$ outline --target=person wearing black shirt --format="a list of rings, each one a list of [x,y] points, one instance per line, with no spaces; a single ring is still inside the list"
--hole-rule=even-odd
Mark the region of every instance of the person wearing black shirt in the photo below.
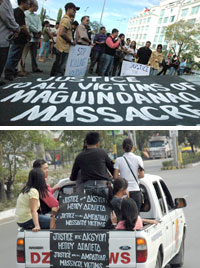
[[[142,47],[138,50],[137,55],[138,60],[137,63],[147,65],[150,58],[152,52],[150,48],[151,42],[149,41],[147,41],[145,47]]]
[[[18,0],[18,3],[19,7],[15,9],[14,10],[14,16],[17,23],[19,24],[20,28],[20,32],[17,38],[14,39],[14,43],[11,48],[9,52],[8,58],[5,67],[5,79],[12,81],[16,75],[16,68],[18,63],[21,58],[25,44],[31,39],[31,36],[26,27],[24,11],[28,10],[30,6],[30,0]]]
[[[108,191],[107,184],[110,178],[107,169],[112,175],[114,171],[113,164],[111,160],[103,149],[99,148],[100,137],[99,133],[95,132],[90,132],[86,135],[85,139],[87,148],[78,155],[75,160],[70,178],[71,181],[76,181],[80,170],[83,184],[85,189],[100,189],[106,195],[108,195]]]

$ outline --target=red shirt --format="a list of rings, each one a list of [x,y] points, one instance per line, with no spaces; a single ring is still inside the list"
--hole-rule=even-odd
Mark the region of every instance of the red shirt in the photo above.
[[[59,205],[59,202],[58,201],[53,195],[54,191],[55,191],[54,189],[50,187],[50,185],[46,183],[48,188],[48,195],[46,195],[46,197],[41,198],[47,206],[51,208],[56,207],[60,206]]]
[[[120,44],[120,41],[118,41],[114,43],[112,39],[113,38],[114,38],[112,35],[110,36],[106,39],[106,42],[107,46],[113,49],[118,48]]]

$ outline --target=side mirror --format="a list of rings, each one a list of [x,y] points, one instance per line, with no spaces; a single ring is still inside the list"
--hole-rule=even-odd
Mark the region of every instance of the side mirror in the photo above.
[[[185,199],[183,198],[176,198],[175,201],[175,208],[183,208],[187,206],[187,203]]]

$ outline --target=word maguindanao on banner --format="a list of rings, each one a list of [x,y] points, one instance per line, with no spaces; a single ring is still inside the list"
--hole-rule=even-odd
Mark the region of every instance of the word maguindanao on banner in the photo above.
[[[43,125],[48,126],[58,125],[63,126],[122,126],[148,126],[157,125],[161,126],[172,125],[184,125],[193,126],[200,125],[200,87],[180,78],[176,78],[168,76],[162,77],[156,77],[150,76],[148,77],[85,77],[81,78],[69,77],[52,77],[45,79],[28,80],[28,78],[22,82],[16,82],[7,85],[1,89],[0,102],[0,124],[3,125],[39,126]]]
[[[121,76],[149,76],[150,72],[150,66],[145,65],[136,63],[135,62],[123,61],[121,73]]]
[[[91,47],[89,46],[75,45],[77,46],[71,46],[70,51],[66,65],[66,71],[65,75],[67,76],[74,77],[72,76],[77,77],[84,76],[86,72],[88,64],[89,57],[91,52]]]

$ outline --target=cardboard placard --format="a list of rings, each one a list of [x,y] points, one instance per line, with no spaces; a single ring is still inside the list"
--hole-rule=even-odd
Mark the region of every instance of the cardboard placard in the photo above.
[[[60,208],[56,218],[56,229],[99,229],[104,228],[106,223],[110,217],[110,214],[112,210],[106,199],[103,197],[91,195],[81,194],[74,194],[70,195],[62,195],[59,200]]]
[[[109,263],[109,243],[108,245],[109,237],[109,233],[105,231],[94,231],[96,232],[88,231],[56,231],[56,230],[50,233],[50,267],[60,268],[61,267],[67,267],[74,268],[72,267],[89,268],[103,268],[108,267]]]
[[[119,75],[124,76],[149,76],[150,72],[150,66],[145,65],[136,63],[135,62],[123,61],[122,65],[121,74]]]
[[[88,64],[89,57],[91,52],[91,47],[89,46],[77,45],[75,46],[71,46],[70,49],[69,55],[67,60],[66,67],[65,76],[78,77],[84,76],[86,72]]]

